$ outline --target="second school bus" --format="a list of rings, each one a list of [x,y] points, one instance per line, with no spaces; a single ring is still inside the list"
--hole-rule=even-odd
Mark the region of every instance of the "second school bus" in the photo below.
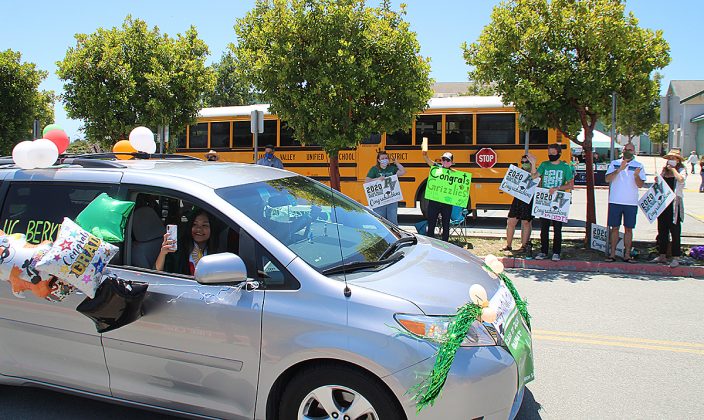
[[[409,121],[409,128],[392,133],[372,134],[357,147],[339,151],[339,163],[342,192],[366,205],[363,183],[370,168],[376,164],[377,151],[384,150],[407,169],[407,173],[399,178],[404,199],[400,207],[415,207],[419,201],[424,214],[427,203],[424,192],[429,169],[422,157],[421,146],[422,138],[427,136],[429,145],[428,156],[438,161],[443,152],[450,151],[454,156],[454,169],[473,173],[468,209],[508,209],[513,198],[498,188],[510,164],[518,165],[525,148],[525,133],[519,130],[518,115],[514,107],[502,103],[499,96],[466,96],[430,99],[426,110],[418,114],[414,121]],[[259,157],[262,157],[264,145],[275,145],[277,155],[282,161],[286,169],[329,184],[329,158],[321,147],[310,143],[303,145],[296,140],[295,133],[275,115],[268,113],[268,104],[259,105],[206,108],[200,111],[196,124],[188,126],[183,135],[178,138],[177,152],[201,158],[210,150],[216,150],[221,161],[253,162],[253,136],[250,132],[250,113],[254,110],[264,111],[264,133],[258,135]],[[547,159],[547,145],[553,143],[562,144],[563,160],[570,162],[570,149],[562,143],[564,137],[555,129],[544,130],[532,129],[527,137],[529,151],[538,157],[538,163]],[[482,168],[476,163],[475,154],[483,148],[490,148],[497,153],[497,162],[492,168]]]

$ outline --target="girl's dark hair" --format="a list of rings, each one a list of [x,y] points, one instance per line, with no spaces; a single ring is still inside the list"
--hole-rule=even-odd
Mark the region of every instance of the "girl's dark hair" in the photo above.
[[[212,216],[204,210],[200,209],[197,209],[193,211],[188,219],[187,228],[185,234],[181,236],[183,244],[178,246],[183,246],[187,250],[186,254],[186,258],[188,258],[193,250],[194,246],[194,242],[191,233],[196,217],[200,215],[205,215],[209,221],[211,232],[211,234],[207,244],[207,250],[208,254],[212,254],[217,253],[217,245],[214,223],[213,225],[214,220]]]
[[[376,162],[376,166],[379,167],[380,167],[379,159],[381,155],[386,155],[388,158],[388,153],[384,150],[378,150],[377,153]]]

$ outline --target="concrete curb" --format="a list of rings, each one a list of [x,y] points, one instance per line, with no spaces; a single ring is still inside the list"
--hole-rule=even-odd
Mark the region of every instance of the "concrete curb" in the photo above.
[[[573,261],[567,260],[558,261],[546,260],[529,260],[521,258],[509,257],[500,257],[499,260],[503,263],[505,268],[515,268],[549,270],[604,273],[643,275],[661,276],[668,277],[699,277],[704,278],[704,266],[681,266],[673,268],[663,264],[641,263],[634,264],[622,262],[612,262]]]

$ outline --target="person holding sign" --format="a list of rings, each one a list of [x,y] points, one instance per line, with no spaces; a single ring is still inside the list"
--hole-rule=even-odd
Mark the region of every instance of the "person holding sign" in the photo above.
[[[549,161],[542,162],[536,170],[535,167],[536,157],[530,153],[528,156],[533,168],[531,173],[534,178],[541,177],[541,187],[549,190],[549,194],[552,195],[559,191],[567,191],[572,189],[574,184],[574,173],[571,166],[560,159],[561,153],[561,146],[558,144],[550,144],[548,147],[548,155]],[[563,222],[541,218],[541,252],[534,258],[539,259],[546,259],[549,246],[549,236],[550,226],[553,226],[553,249],[552,261],[559,261],[560,259],[562,236],[562,226]]]
[[[452,210],[452,205],[428,199],[428,218],[427,235],[433,238],[438,215],[442,215],[442,240],[447,242],[449,239],[450,221]],[[450,152],[445,152],[442,156],[440,165],[429,158],[425,146],[422,152],[423,158],[430,167],[442,166],[441,167],[449,170],[453,164],[453,154]]]
[[[515,196],[509,210],[507,222],[506,235],[506,246],[500,251],[512,251],[512,246],[513,238],[516,226],[519,220],[521,221],[521,247],[516,251],[522,253],[526,252],[530,246],[529,242],[532,228],[532,200],[528,204]],[[533,166],[527,155],[521,156],[521,169],[527,172],[533,173]]]
[[[684,164],[684,159],[681,155],[679,149],[673,149],[663,157],[667,162],[660,175],[671,189],[675,192],[675,200],[667,206],[663,212],[657,217],[658,228],[657,245],[659,255],[651,262],[661,263],[665,263],[667,250],[671,234],[671,250],[673,259],[670,264],[672,268],[679,266],[679,257],[681,257],[681,225],[684,217],[683,192],[687,174]]]
[[[365,179],[365,183],[377,180],[382,181],[387,177],[394,175],[403,176],[406,172],[406,170],[395,158],[390,161],[389,156],[385,151],[378,151],[377,156],[377,164],[371,167]],[[390,221],[397,226],[398,223],[397,216],[398,202],[394,202],[373,209],[374,212]]]
[[[624,262],[636,262],[630,257],[633,233],[636,222],[638,207],[638,189],[644,185],[646,177],[643,165],[635,160],[635,146],[631,143],[624,145],[622,158],[611,162],[606,172],[606,180],[610,185],[608,211],[608,225],[610,229],[610,254],[604,261],[614,262],[616,257],[616,250],[619,239],[619,230],[622,219],[624,227]]]

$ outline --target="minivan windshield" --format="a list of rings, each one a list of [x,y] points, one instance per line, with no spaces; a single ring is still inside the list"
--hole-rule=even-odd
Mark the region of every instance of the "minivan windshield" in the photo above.
[[[291,177],[216,189],[216,193],[265,229],[311,266],[321,271],[353,262],[377,262],[401,235],[399,229],[380,218],[360,204],[325,185],[303,176]]]

